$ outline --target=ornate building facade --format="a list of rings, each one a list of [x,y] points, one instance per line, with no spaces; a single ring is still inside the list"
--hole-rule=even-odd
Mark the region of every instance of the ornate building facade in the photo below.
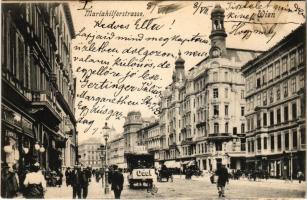
[[[264,170],[274,177],[295,177],[299,169],[304,172],[305,168],[306,137],[305,136],[305,111],[306,91],[305,78],[306,70],[305,47],[305,25],[302,25],[260,56],[243,66],[243,73],[246,79],[246,93],[247,111],[246,115],[247,123],[247,134],[246,136],[248,168]]]
[[[235,169],[239,169],[244,168],[245,146],[245,135],[246,125],[245,118],[244,79],[241,75],[241,68],[245,63],[259,55],[260,52],[248,50],[229,48],[226,47],[226,39],[227,35],[224,26],[224,10],[217,4],[211,13],[212,29],[210,37],[212,46],[209,55],[186,73],[184,63],[185,63],[180,54],[175,63],[175,69],[173,75],[173,81],[163,94],[161,101],[161,106],[160,127],[161,131],[163,148],[160,152],[164,160],[172,160],[182,163],[193,160],[197,161],[199,168],[205,170],[213,170],[220,166],[222,162],[227,163],[228,167]]]
[[[100,141],[99,143],[99,138],[90,138],[80,143],[78,147],[78,152],[81,157],[80,156],[80,160],[79,160],[82,165],[87,167],[89,166],[93,168],[99,168],[103,167],[103,159],[101,155],[102,155],[101,146],[104,148],[104,147]]]
[[[44,168],[56,169],[66,166],[73,166],[77,158],[77,141],[76,122],[74,114],[75,87],[75,79],[72,73],[70,44],[75,34],[68,4],[52,3],[3,3],[2,8],[1,30],[2,74],[2,132],[1,136],[2,146],[2,162],[6,162],[11,165],[16,164],[23,167],[32,162],[32,158],[39,161]]]
[[[108,143],[108,164],[111,165],[116,165],[120,168],[126,168],[127,166],[125,162],[124,155],[124,146],[125,144],[123,135],[119,134],[116,135],[116,136],[111,139]]]

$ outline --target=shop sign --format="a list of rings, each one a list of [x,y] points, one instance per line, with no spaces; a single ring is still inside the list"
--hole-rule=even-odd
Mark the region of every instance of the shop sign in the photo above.
[[[22,120],[22,127],[23,127],[25,131],[32,131],[32,123],[30,121],[23,117]]]
[[[19,127],[21,127],[22,123],[22,118],[20,114],[5,106],[3,106],[2,113],[3,119],[7,122],[11,124],[15,125]]]
[[[152,178],[153,178],[154,170],[152,169],[134,169],[132,172],[132,177],[137,179]]]

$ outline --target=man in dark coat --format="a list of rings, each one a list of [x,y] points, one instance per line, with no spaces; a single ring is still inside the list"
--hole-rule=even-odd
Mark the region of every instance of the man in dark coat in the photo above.
[[[110,175],[109,179],[109,183],[111,183],[112,184],[111,189],[112,189],[114,193],[115,199],[120,199],[121,192],[123,189],[124,177],[120,170],[119,172],[117,165],[116,167],[116,164],[113,168],[113,172]]]
[[[217,170],[216,174],[218,177],[217,185],[219,196],[220,197],[225,197],[224,193],[226,182],[229,183],[229,176],[228,171],[223,163],[219,170]]]
[[[75,199],[77,195],[80,200],[81,198],[81,193],[83,181],[82,180],[83,175],[81,170],[81,166],[79,165],[75,165],[74,170],[71,175],[71,185],[73,189],[73,199]]]
[[[91,174],[89,170],[89,169],[86,168],[82,170],[82,177],[81,182],[83,194],[82,195],[83,199],[86,199],[88,194],[88,186],[90,181],[91,175]]]
[[[70,167],[68,167],[65,172],[66,182],[66,184],[67,186],[71,184],[71,179],[72,173]]]

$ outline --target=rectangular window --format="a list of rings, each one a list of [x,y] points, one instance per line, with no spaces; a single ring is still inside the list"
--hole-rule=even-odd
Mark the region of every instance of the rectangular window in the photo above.
[[[228,123],[225,123],[225,133],[228,133],[229,131]]]
[[[225,98],[228,98],[228,88],[225,88]]]
[[[218,123],[214,123],[214,132],[215,134],[219,133],[219,124]]]
[[[257,138],[257,149],[260,150],[261,150],[261,138]]]
[[[299,83],[300,87],[299,85],[300,89],[302,88],[305,88],[305,83],[304,79],[305,79],[304,73],[303,73],[299,75]]]
[[[214,114],[215,116],[219,116],[219,106],[218,105],[214,105]]]
[[[267,91],[263,92],[263,104],[264,106],[267,105],[267,92],[265,92]]]
[[[261,87],[261,78],[257,78],[257,84],[256,82],[257,86],[256,84],[257,89]]]
[[[228,112],[229,106],[227,105],[225,105],[225,116],[228,116]]]
[[[267,148],[267,137],[265,137],[263,138],[264,142],[264,143],[263,147],[265,151]]]
[[[225,80],[226,81],[228,81],[228,72],[224,72]]]
[[[214,88],[213,91],[213,98],[218,98],[218,88]]]
[[[267,76],[266,72],[267,70],[266,69],[262,71],[262,78],[263,84],[266,84],[267,80]],[[269,80],[270,80],[270,79],[269,78]]]
[[[270,126],[274,125],[274,111],[270,111]]]
[[[257,128],[260,128],[261,126],[261,117],[260,113],[257,113]]]
[[[287,132],[284,134],[285,144],[285,149],[288,150],[289,148],[289,132]]]
[[[257,99],[257,106],[261,106],[261,94],[258,94]]]
[[[292,94],[295,94],[296,92],[296,77],[294,77],[291,81],[291,90]]]
[[[214,72],[213,75],[213,80],[215,83],[218,79],[218,72]]]
[[[222,151],[222,143],[221,142],[217,142],[216,145],[216,151]]]
[[[280,94],[280,87],[278,84],[276,87],[276,99],[277,101],[280,100],[281,95]]]
[[[293,103],[292,106],[292,118],[294,121],[297,117],[297,107],[296,103]]]
[[[288,60],[287,56],[286,56],[282,58],[282,74],[286,73],[287,71],[287,64]]]
[[[242,134],[245,133],[245,124],[241,124],[241,132]]]
[[[296,150],[297,146],[297,131],[294,129],[292,133],[292,144],[293,148],[295,148]]]
[[[263,124],[265,128],[267,125],[267,113],[263,113]]]
[[[288,97],[288,82],[287,81],[283,83],[284,99],[286,97]]]
[[[250,120],[251,120],[251,130],[255,129],[254,128],[254,117],[252,116]]]
[[[277,124],[280,124],[281,122],[281,112],[280,108],[278,109],[277,110]]]
[[[271,147],[271,151],[274,151],[274,136],[273,134],[270,138]]]
[[[251,150],[253,153],[255,148],[254,147],[254,141],[252,139],[251,144]]]
[[[241,116],[244,116],[245,114],[245,107],[241,107]]]
[[[277,141],[277,146],[278,150],[281,150],[281,134],[278,134]]]
[[[270,103],[273,103],[274,101],[273,89],[272,88],[269,92]]]
[[[294,51],[290,53],[290,69],[297,67],[296,66],[296,51]]]
[[[304,52],[304,48],[302,45],[298,50],[298,63],[300,64],[304,62],[304,58],[305,56]]]
[[[279,77],[280,75],[280,61],[276,61],[278,62],[275,62],[275,77]]]
[[[236,135],[237,133],[237,127],[233,127],[233,134]]]
[[[284,121],[287,122],[289,118],[289,116],[287,115],[289,115],[288,111],[288,107],[286,104],[284,107]]]
[[[272,80],[273,78],[273,65],[270,65],[268,68],[268,81]]]
[[[24,42],[19,34],[17,34],[17,54],[18,52],[17,59],[17,68],[18,73],[17,76],[21,84],[24,85],[25,62],[25,47]]]
[[[244,90],[241,90],[241,99],[244,99],[245,98],[244,94]]]

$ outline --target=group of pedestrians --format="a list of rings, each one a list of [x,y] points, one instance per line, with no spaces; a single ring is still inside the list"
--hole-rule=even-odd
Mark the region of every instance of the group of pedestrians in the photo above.
[[[81,169],[81,166],[79,165],[75,165],[73,170],[72,171],[69,167],[65,172],[66,182],[67,187],[68,186],[70,185],[72,188],[73,195],[72,195],[74,200],[77,196],[77,198],[82,199],[80,198],[86,199],[88,194],[88,190],[89,182],[91,182],[91,170],[88,168]]]
[[[17,174],[16,167],[12,167],[5,163],[2,164],[1,179],[1,196],[4,198],[13,198],[17,197],[18,192],[21,192],[25,198],[44,198],[44,194],[47,188],[46,181],[44,176],[40,168],[39,162],[38,164],[37,162],[30,165],[27,171],[24,173]]]
[[[91,170],[88,166],[87,168],[83,168],[82,169],[80,165],[75,165],[73,170],[68,167],[65,173],[66,181],[66,185],[72,187],[72,195],[73,199],[77,198],[82,199],[80,198],[86,199],[88,195],[88,187],[91,181],[91,177],[94,176],[96,177],[96,181],[99,182],[100,177],[101,178],[103,182],[103,173],[104,171],[102,169],[98,170]],[[116,166],[112,166],[110,169],[108,179],[109,184],[111,184],[111,190],[113,190],[115,199],[119,199],[121,194],[121,192],[123,189],[124,177],[121,170]]]

